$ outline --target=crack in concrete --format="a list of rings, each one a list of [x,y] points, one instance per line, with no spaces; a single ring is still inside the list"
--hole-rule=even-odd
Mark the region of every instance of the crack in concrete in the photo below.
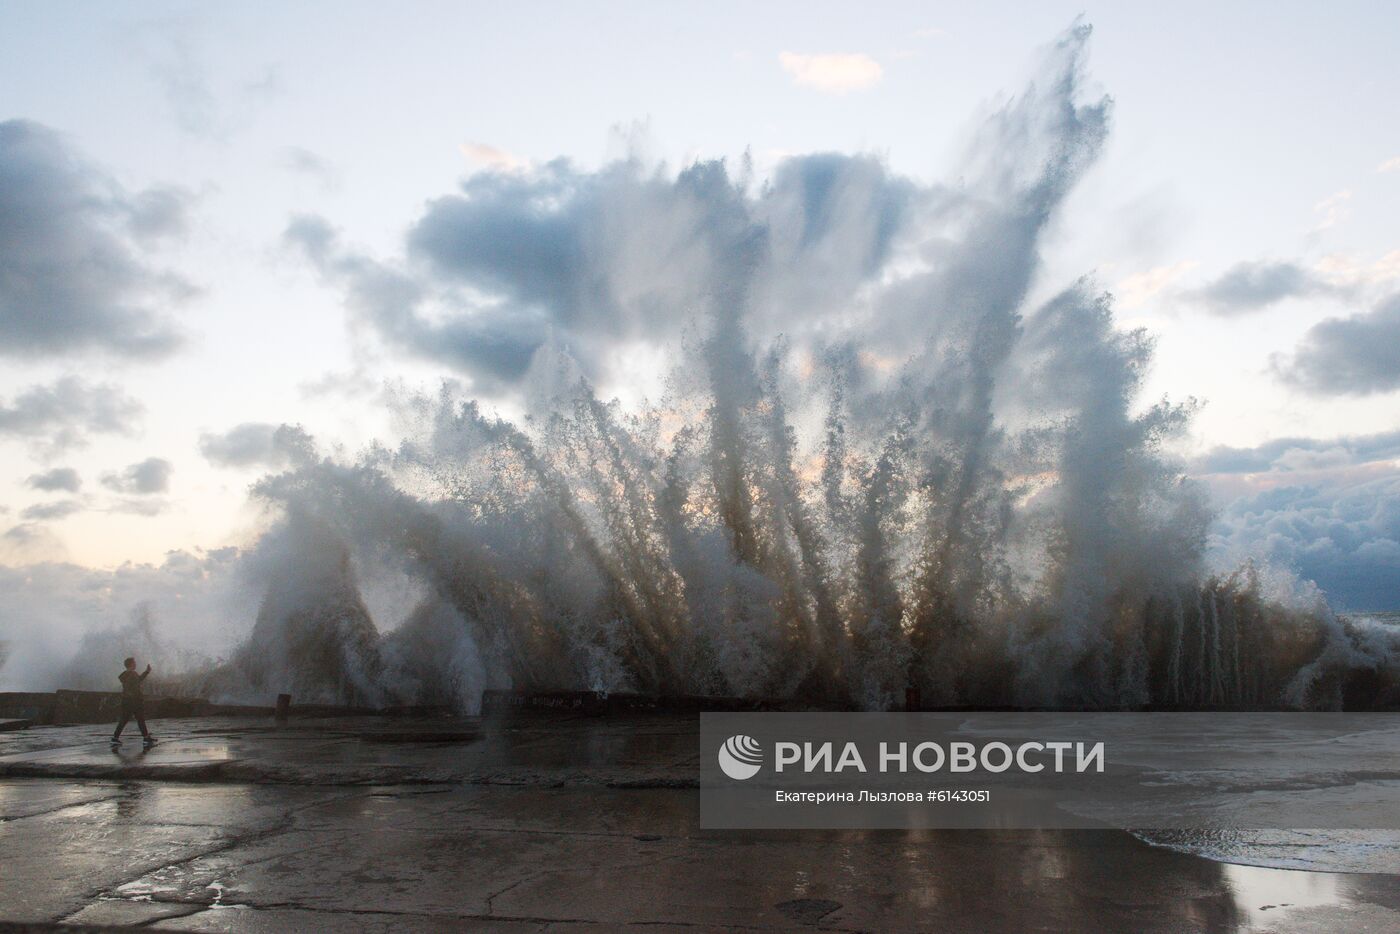
[[[199,859],[221,854],[242,845],[252,843],[284,833],[292,829],[299,813],[314,807],[330,804],[344,799],[364,796],[348,793],[326,799],[309,802],[292,807],[282,813],[274,824],[227,836],[216,845],[174,861],[155,864],[148,863],[137,870],[134,874],[115,884],[91,890],[84,897],[84,906],[51,918],[53,923],[62,923],[78,914],[94,900],[106,897],[114,900],[135,901],[139,899],[122,896],[118,890],[124,886],[137,882],[145,876],[179,867]],[[146,900],[157,901],[154,895],[145,895]]]
[[[518,879],[499,890],[488,895],[485,900],[486,910],[486,914],[490,916],[494,915],[494,899],[523,884],[539,877],[539,873],[531,873]]]
[[[459,913],[408,911],[388,907],[372,908],[329,907],[304,903],[292,900],[268,902],[224,902],[216,908],[213,904],[172,897],[151,896],[151,903],[194,906],[196,910],[178,917],[186,917],[206,911],[235,909],[257,911],[291,910],[330,915],[371,916],[381,915],[403,918],[418,918],[457,921],[516,921],[541,924],[570,923],[583,923],[604,924],[609,923],[586,918],[562,917],[490,915],[475,912]]]
[[[198,903],[176,898],[152,898],[152,903],[192,905],[195,910],[142,923],[142,926],[175,917],[188,917],[205,911],[235,909],[257,911],[296,910],[314,914],[358,916],[385,916],[404,919],[427,919],[439,921],[471,921],[476,922],[497,921],[544,925],[543,931],[560,924],[590,924],[613,928],[639,928],[664,927],[737,932],[776,930],[771,924],[745,924],[683,921],[662,919],[625,922],[601,918],[498,914],[489,909],[489,900],[529,880],[531,876],[512,883],[488,898],[488,914],[408,911],[386,908],[336,908],[312,905],[292,900],[269,902],[226,902],[217,908],[207,903]],[[868,929],[819,925],[794,925],[789,930],[814,929],[842,934],[863,934]]]
[[[175,912],[132,923],[130,927],[149,928],[159,922],[191,917],[208,909],[208,905],[192,905],[189,910]]]
[[[121,798],[123,794],[119,792],[111,795],[60,805],[44,810],[12,817],[0,817],[0,823],[11,823],[30,819],[36,817],[50,816],[65,810],[111,801]]]

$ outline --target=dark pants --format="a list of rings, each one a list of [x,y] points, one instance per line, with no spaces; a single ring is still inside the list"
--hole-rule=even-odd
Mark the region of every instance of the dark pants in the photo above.
[[[124,698],[121,703],[121,714],[119,722],[113,735],[114,740],[119,738],[124,728],[131,719],[135,719],[143,737],[150,737],[144,718],[144,708],[141,700],[130,701]]]

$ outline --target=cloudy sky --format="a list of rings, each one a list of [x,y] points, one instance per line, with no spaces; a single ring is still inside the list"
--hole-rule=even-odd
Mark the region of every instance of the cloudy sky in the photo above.
[[[12,568],[122,568],[127,587],[153,565],[192,574],[261,527],[246,490],[265,471],[297,462],[312,442],[353,453],[396,434],[391,396],[453,377],[505,412],[545,338],[565,331],[603,391],[629,400],[653,390],[656,371],[636,338],[673,325],[657,317],[607,318],[576,289],[563,294],[542,270],[567,266],[568,220],[521,211],[628,157],[670,174],[700,159],[750,160],[755,187],[775,179],[795,154],[866,155],[872,179],[947,182],[979,121],[1023,84],[1034,56],[1082,14],[1095,28],[1089,66],[1094,92],[1113,96],[1112,130],[1101,158],[1057,212],[1032,294],[1047,296],[1086,274],[1113,294],[1120,324],[1153,333],[1158,353],[1143,399],[1203,402],[1182,455],[1216,495],[1215,553],[1225,560],[1256,553],[1316,579],[1342,607],[1400,608],[1400,178],[1400,67],[1393,56],[1400,11],[1393,3],[830,4],[466,3],[129,4],[0,2],[0,562]]]

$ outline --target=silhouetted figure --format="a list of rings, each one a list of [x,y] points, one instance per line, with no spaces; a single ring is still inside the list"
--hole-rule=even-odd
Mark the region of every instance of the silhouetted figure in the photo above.
[[[129,657],[124,660],[125,670],[118,676],[122,686],[121,717],[112,737],[112,745],[119,745],[121,732],[133,717],[137,723],[146,745],[152,745],[156,740],[149,732],[144,719],[144,708],[141,684],[151,672],[151,665],[147,665],[143,673],[137,675],[135,658]]]

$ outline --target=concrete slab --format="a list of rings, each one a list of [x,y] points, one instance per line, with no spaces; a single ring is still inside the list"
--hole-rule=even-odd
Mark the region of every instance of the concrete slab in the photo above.
[[[25,732],[25,741],[0,742],[0,778],[34,777],[266,782],[292,784],[377,784],[401,782],[567,783],[695,786],[697,753],[693,718],[658,716],[609,720],[591,717],[570,721],[531,719],[485,729],[477,719],[412,722],[365,717],[293,721],[285,726],[251,726],[242,718],[195,718],[162,721],[158,745],[146,751],[135,734],[114,752],[107,743],[111,733],[100,727],[39,727]],[[560,732],[562,722],[572,723],[565,733]]]
[[[85,925],[118,927],[149,926],[154,922],[165,919],[186,917],[208,910],[200,906],[189,906],[104,897],[99,899],[67,918],[64,925]]]
[[[97,782],[91,783],[30,781],[19,780],[0,783],[0,822],[38,815],[118,796],[121,792],[115,784]]]
[[[330,912],[282,908],[250,910],[239,908],[214,908],[149,925],[152,929],[209,932],[247,932],[251,934],[334,934],[349,930],[380,934],[455,934],[465,929],[477,934],[533,934],[553,929],[548,922],[507,920],[488,918],[446,918],[423,915],[380,912]]]
[[[695,725],[670,718],[485,724],[481,742],[364,741],[364,733],[389,725],[349,720],[283,731],[194,722],[180,725],[138,764],[95,747],[91,733],[54,735],[0,760],[52,769],[49,778],[0,778],[0,918],[211,931],[612,931],[631,925],[654,931],[778,931],[1049,930],[1225,931],[1288,930],[1290,925],[1381,925],[1393,930],[1400,907],[1400,877],[1232,867],[1152,846],[1117,831],[721,833],[699,830],[696,793],[680,783],[695,770]],[[104,762],[125,777],[99,781],[56,774]],[[243,769],[257,781],[199,772],[208,762]],[[337,784],[345,775],[359,775],[360,785]],[[410,779],[374,782],[380,774]]]
[[[141,871],[148,871],[187,859],[226,843],[230,838],[218,827],[169,825],[138,826],[122,820],[103,819],[111,814],[75,813],[82,808],[96,808],[101,803],[0,823],[0,852],[4,869],[0,876],[0,915],[13,920],[55,920],[77,911],[111,887]]]

